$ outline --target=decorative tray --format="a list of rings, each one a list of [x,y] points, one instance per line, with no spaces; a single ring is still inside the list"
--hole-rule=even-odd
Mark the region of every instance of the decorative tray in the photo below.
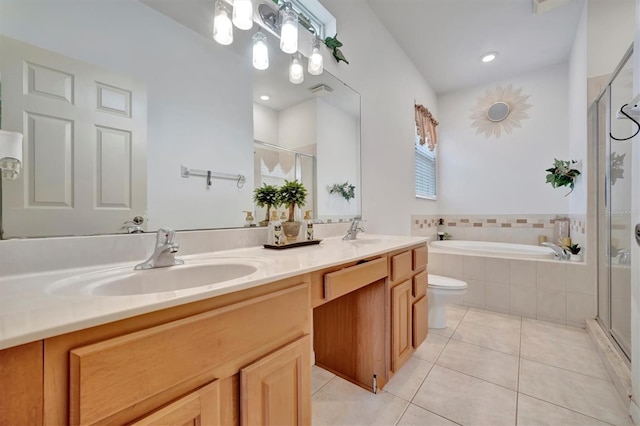
[[[298,242],[291,243],[283,245],[274,245],[266,244],[265,243],[264,248],[273,249],[285,249],[304,246],[311,245],[315,245],[319,244],[322,240],[323,239],[318,239],[316,240],[310,240]]]

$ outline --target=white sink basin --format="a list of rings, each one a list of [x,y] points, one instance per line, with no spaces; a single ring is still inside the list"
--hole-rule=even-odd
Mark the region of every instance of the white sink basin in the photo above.
[[[133,270],[133,267],[124,267],[77,275],[53,283],[47,290],[49,294],[68,296],[90,295],[99,296],[125,296],[169,292],[211,285],[247,276],[257,271],[256,262],[224,259],[216,259],[203,262],[145,270]]]

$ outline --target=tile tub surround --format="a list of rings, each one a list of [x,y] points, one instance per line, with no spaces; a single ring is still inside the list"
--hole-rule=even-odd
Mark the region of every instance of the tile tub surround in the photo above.
[[[617,396],[613,383],[602,372],[604,368],[586,331],[571,327],[450,304],[446,310],[450,333],[445,334],[431,328],[427,339],[416,351],[412,358],[376,396],[317,367],[313,368],[312,412],[314,425],[517,425],[580,425],[632,425],[627,409]],[[567,363],[566,359],[575,359],[575,363]],[[505,345],[494,345],[502,339]],[[545,351],[531,350],[537,346]]]
[[[585,263],[562,262],[551,260],[525,260],[466,255],[446,254],[430,248],[428,269],[429,273],[442,275],[463,280],[468,283],[468,292],[456,302],[462,305],[580,327],[585,327],[585,318],[593,318],[596,314],[596,289],[589,277],[589,268]]]

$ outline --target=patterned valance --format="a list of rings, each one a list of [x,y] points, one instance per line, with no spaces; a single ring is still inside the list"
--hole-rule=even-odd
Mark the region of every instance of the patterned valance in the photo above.
[[[433,151],[437,143],[437,138],[436,127],[439,123],[432,115],[430,111],[422,105],[415,104],[415,117],[418,134],[420,138],[420,144],[422,145],[427,144],[430,151]]]

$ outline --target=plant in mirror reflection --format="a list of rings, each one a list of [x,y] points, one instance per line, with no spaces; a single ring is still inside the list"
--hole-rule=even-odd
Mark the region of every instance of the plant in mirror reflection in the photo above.
[[[351,184],[347,181],[343,182],[345,183],[339,184],[334,184],[329,190],[330,194],[338,194],[344,198],[348,202],[355,197],[355,185]]]
[[[262,208],[265,207],[267,208],[265,221],[268,222],[270,217],[270,211],[271,207],[277,208],[280,204],[279,195],[279,191],[277,187],[272,185],[267,185],[266,183],[261,187],[259,187],[254,190],[254,195],[253,199],[257,206]]]
[[[616,179],[624,179],[624,170],[623,166],[624,164],[624,160],[626,153],[619,155],[612,151],[610,161],[610,173],[611,185],[615,185]]]

